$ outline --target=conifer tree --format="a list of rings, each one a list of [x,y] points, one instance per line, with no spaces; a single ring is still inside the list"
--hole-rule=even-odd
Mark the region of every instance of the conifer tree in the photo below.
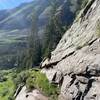
[[[41,47],[39,38],[38,33],[38,27],[37,23],[38,19],[37,13],[34,13],[33,17],[32,18],[32,29],[29,39],[29,51],[28,52],[31,64],[29,65],[32,66],[38,65],[38,64],[41,60]]]
[[[34,10],[34,13],[32,17],[32,26],[30,34],[28,40],[28,49],[26,53],[26,55],[23,59],[23,61],[22,65],[26,67],[24,68],[31,68],[36,66],[39,65],[40,61],[41,63],[41,47],[39,38],[38,33],[38,24],[37,26],[38,16],[37,14]]]
[[[56,0],[52,0],[51,3],[52,7],[50,19],[47,26],[46,26],[44,41],[43,49],[42,52],[43,50],[42,54],[43,52],[43,57],[46,56],[46,57],[50,57],[51,53],[51,51],[55,49],[55,48],[62,36],[65,31],[61,24],[61,19],[60,21],[59,16],[56,16],[56,12],[58,7],[58,1]]]

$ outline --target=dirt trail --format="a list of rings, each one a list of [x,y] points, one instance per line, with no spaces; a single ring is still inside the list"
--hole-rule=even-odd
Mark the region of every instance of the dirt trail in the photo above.
[[[26,88],[27,87],[23,87],[21,91],[16,98],[16,100],[48,100],[48,98],[42,94],[40,93],[41,92],[36,89],[31,92],[27,93]]]

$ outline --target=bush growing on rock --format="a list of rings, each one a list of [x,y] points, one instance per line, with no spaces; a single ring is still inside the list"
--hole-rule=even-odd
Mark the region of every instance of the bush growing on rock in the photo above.
[[[39,71],[33,71],[35,70],[31,71],[30,72],[30,76],[26,81],[26,86],[28,91],[30,91],[34,89],[35,88],[39,90],[45,95],[50,97],[51,99],[52,100],[56,100],[57,96],[59,93],[59,88],[54,84],[49,83],[48,79],[46,78],[45,74],[44,74]]]
[[[49,82],[45,74],[41,73],[39,69],[31,69],[29,70],[20,72],[16,77],[16,75],[12,78],[14,78],[14,82],[16,85],[16,90],[18,86],[22,85],[22,86],[26,85],[27,91],[28,92],[30,92],[35,89],[39,90],[40,92],[49,97],[50,97],[50,100],[56,100],[59,93],[59,88],[54,84],[49,83]],[[12,100],[11,98],[10,100]]]
[[[26,81],[26,86],[28,91],[30,91],[34,89],[35,88],[34,85],[34,79],[31,77],[29,77]]]
[[[16,99],[12,96],[14,95],[12,95],[8,97],[8,100],[14,100]]]
[[[24,84],[22,85],[26,84],[26,81],[29,76],[29,72],[28,71],[24,71],[20,73],[19,73],[14,80],[14,82],[17,88],[19,86],[17,85]]]
[[[8,94],[9,90],[5,88],[5,89],[1,94],[2,97],[6,96]]]

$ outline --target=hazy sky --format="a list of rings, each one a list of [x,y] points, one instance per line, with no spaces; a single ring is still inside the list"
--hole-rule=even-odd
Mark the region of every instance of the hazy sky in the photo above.
[[[29,2],[34,0],[0,0],[0,10],[3,9],[8,9],[13,8],[19,5],[24,2]]]

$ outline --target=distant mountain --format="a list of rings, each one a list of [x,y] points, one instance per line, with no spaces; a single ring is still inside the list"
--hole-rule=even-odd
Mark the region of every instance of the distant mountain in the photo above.
[[[0,12],[2,15],[1,17],[0,15],[0,29],[9,29],[7,30],[12,29],[21,29],[25,28],[30,27],[30,22],[31,22],[29,17],[30,17],[31,14],[33,9],[33,4],[35,3],[31,2],[33,3],[23,4],[18,7],[11,10],[7,10],[1,11]]]
[[[47,1],[49,0],[45,1],[47,0],[42,0],[42,2],[39,1],[41,0],[35,0],[32,2],[28,3],[24,3],[19,6],[15,8],[10,10],[6,10],[0,11],[0,15],[1,13],[0,18],[0,29],[9,29],[7,30],[12,29],[17,29],[30,28],[31,24],[31,16],[34,9],[37,9],[37,13],[40,14],[46,7],[48,2]],[[44,5],[43,7],[41,6]],[[38,10],[39,9],[41,10]]]

